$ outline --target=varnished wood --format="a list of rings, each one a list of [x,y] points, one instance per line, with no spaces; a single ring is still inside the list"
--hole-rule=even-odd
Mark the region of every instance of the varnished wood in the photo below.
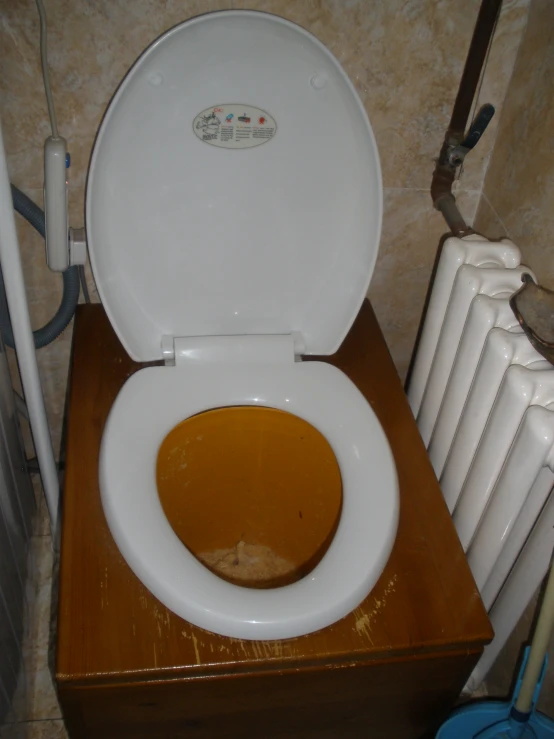
[[[399,531],[391,557],[378,583],[360,607],[339,622],[313,635],[278,642],[250,642],[213,635],[186,623],[162,606],[129,570],[112,539],[103,514],[98,487],[98,456],[102,431],[111,406],[126,378],[141,367],[130,360],[115,336],[101,306],[80,306],[76,320],[68,411],[66,476],[64,495],[56,676],[63,708],[72,737],[153,736],[152,724],[169,717],[162,736],[318,736],[417,737],[455,698],[485,644],[493,634],[401,386],[370,305],[366,302],[342,347],[329,361],[345,372],[362,391],[377,414],[392,447],[398,471],[401,499]],[[275,713],[275,732],[209,731],[207,715],[227,716],[229,726],[269,719]],[[380,701],[391,714],[388,732],[382,733],[375,715]],[[135,710],[144,717],[143,730],[126,728],[125,716]],[[140,707],[142,695],[155,695],[156,710],[144,711]],[[338,716],[352,716],[351,729],[339,732]],[[110,707],[100,731],[98,724],[101,701]],[[326,717],[335,734],[317,728]],[[200,721],[187,733],[179,721]],[[324,685],[316,711],[314,705],[319,685]],[[180,705],[168,713],[172,699]],[[309,705],[314,723],[310,729]],[[216,700],[219,690],[227,697]],[[366,733],[373,724],[377,733]]]
[[[71,736],[99,739],[215,739],[396,739],[414,739],[435,728],[445,716],[445,710],[460,691],[476,659],[476,653],[455,653],[367,663],[353,663],[338,669],[307,668],[302,670],[261,672],[248,675],[226,675],[208,680],[182,680],[123,684],[115,686],[63,690],[61,694],[66,722]]]

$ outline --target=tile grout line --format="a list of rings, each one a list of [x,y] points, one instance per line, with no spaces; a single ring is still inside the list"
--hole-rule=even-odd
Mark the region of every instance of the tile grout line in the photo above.
[[[483,190],[482,194],[487,204],[498,221],[504,230],[507,237],[513,241],[513,239],[508,228],[490,201],[485,191]]]
[[[414,187],[405,187],[389,186],[383,185],[383,190],[386,191],[411,192],[421,192],[430,193],[430,187],[426,188]],[[482,191],[478,188],[468,188],[464,187],[460,180],[455,181],[461,183],[458,187],[458,192],[452,193],[455,195],[462,192],[465,193],[480,194]]]

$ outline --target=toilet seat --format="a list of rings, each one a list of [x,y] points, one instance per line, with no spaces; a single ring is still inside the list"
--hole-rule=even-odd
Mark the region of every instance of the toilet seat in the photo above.
[[[167,366],[143,368],[126,382],[113,406],[103,436],[99,465],[102,502],[114,539],[135,574],[166,606],[197,626],[246,640],[284,638],[312,632],[344,616],[364,599],[383,570],[397,532],[398,490],[393,459],[385,437],[368,403],[346,376],[326,363],[294,361],[303,355],[333,355],[345,338],[365,297],[378,252],[382,215],[382,181],[377,147],[365,110],[349,79],[329,50],[309,33],[284,19],[254,11],[223,11],[196,17],[168,31],[143,53],[119,87],[106,112],[95,143],[87,180],[86,219],[88,248],[99,295],[121,343],[134,361],[164,361]],[[197,412],[236,404],[269,406],[291,412],[308,421],[326,437],[337,457],[343,481],[343,507],[335,537],[319,564],[302,581],[274,590],[252,590],[224,582],[197,561],[176,536],[164,514],[156,490],[155,465],[160,444],[171,428]]]
[[[104,509],[113,538],[135,574],[161,602],[188,622],[230,637],[262,640],[294,637],[326,627],[352,611],[365,597],[379,577],[391,551],[397,529],[398,505],[396,474],[390,448],[379,423],[365,398],[342,372],[324,362],[280,363],[249,362],[233,364],[219,362],[170,367],[150,367],[139,371],[127,381],[114,403],[103,435],[100,468],[100,484]],[[336,456],[342,476],[343,498],[341,517],[334,539],[321,561],[304,579],[280,589],[256,590],[230,584],[209,571],[183,545],[166,519],[157,493],[155,468],[158,448],[169,431],[186,418],[212,408],[238,405],[266,406],[290,412],[309,422],[326,437]]]

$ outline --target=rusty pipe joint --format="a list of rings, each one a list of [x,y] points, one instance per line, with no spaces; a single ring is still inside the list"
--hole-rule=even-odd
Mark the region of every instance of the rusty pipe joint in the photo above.
[[[456,166],[450,162],[449,153],[456,144],[456,140],[449,132],[446,137],[438,160],[433,175],[430,192],[434,207],[442,214],[453,235],[462,238],[473,233],[473,229],[467,225],[457,205],[452,189],[456,174]]]

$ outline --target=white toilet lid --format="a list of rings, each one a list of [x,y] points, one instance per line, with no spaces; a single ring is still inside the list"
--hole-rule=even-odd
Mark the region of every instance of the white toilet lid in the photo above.
[[[367,290],[377,255],[382,217],[382,183],[377,147],[363,105],[337,60],[316,38],[294,24],[271,15],[252,11],[225,11],[198,17],[174,28],[151,45],[132,68],[112,100],[98,134],[89,170],[86,210],[88,247],[99,293],[114,328],[131,358],[140,361],[161,359],[161,336],[302,333],[308,354],[331,354],[338,348],[353,321]]]

